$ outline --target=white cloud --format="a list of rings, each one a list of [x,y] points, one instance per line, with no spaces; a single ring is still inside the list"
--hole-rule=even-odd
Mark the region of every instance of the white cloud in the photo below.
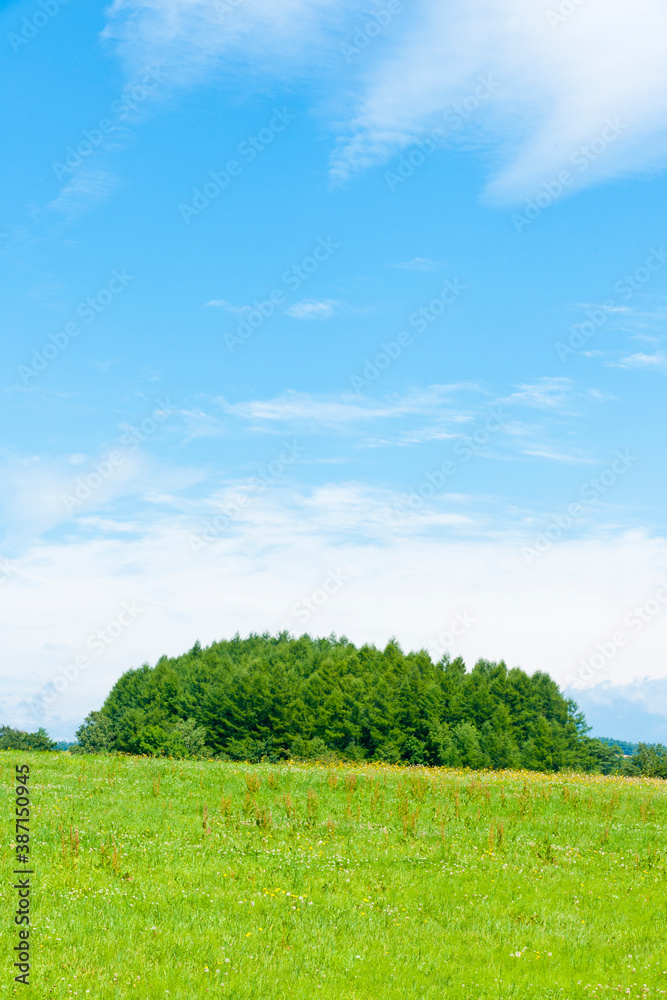
[[[520,384],[515,392],[501,402],[520,405],[545,411],[570,415],[576,412],[579,405],[585,402],[605,403],[614,399],[613,395],[604,390],[579,388],[573,380],[567,377],[548,377],[544,376],[533,383]]]
[[[652,369],[662,371],[667,371],[667,353],[663,352],[658,352],[654,354],[637,353],[623,359],[619,364],[620,367],[644,369]]]
[[[654,345],[658,345],[660,342],[660,338],[644,334],[636,334],[630,339]]]
[[[229,431],[223,423],[216,415],[208,413],[197,407],[180,411],[187,429],[187,434],[182,443],[184,446],[194,440],[205,437],[218,437],[228,435]]]
[[[421,0],[413,23],[389,57],[375,69],[362,98],[352,138],[343,145],[333,166],[344,176],[354,166],[380,160],[397,148],[421,138],[438,125],[449,133],[448,142],[463,134],[481,146],[495,146],[500,167],[486,192],[500,202],[513,202],[536,193],[566,168],[574,176],[569,191],[607,178],[662,166],[666,156],[667,109],[662,98],[667,82],[667,9],[661,0],[583,0],[562,23],[550,24],[547,14],[558,6],[537,4],[532,0],[474,0],[464,5],[438,0]],[[494,92],[487,99],[474,96],[484,76],[491,78]],[[573,162],[578,150],[596,143],[590,155]],[[454,108],[461,131],[452,131],[453,117],[442,114]]]
[[[302,58],[318,58],[313,50],[325,27],[336,23],[345,7],[335,0],[243,0],[236,4],[221,0],[115,0],[110,9],[105,36],[116,40],[132,71],[152,62],[169,66],[171,82],[189,82],[191,78],[221,67],[221,57],[239,56],[256,71],[269,68],[274,71],[277,65],[288,66],[300,52]]]
[[[105,199],[118,184],[118,178],[109,168],[117,154],[125,150],[132,138],[134,127],[147,118],[155,104],[164,100],[164,76],[161,67],[142,64],[139,75],[129,79],[117,98],[110,105],[107,114],[84,130],[53,162],[54,171],[59,180],[66,179],[57,197],[48,204],[48,208],[70,218],[76,218],[92,205]]]
[[[576,690],[567,693],[577,701],[584,712],[587,720],[593,727],[593,735],[609,736],[634,742],[667,742],[667,678],[649,680],[643,678],[626,685],[612,685],[606,682],[584,691]]]
[[[307,299],[293,305],[286,310],[287,315],[297,319],[327,319],[335,314],[337,303],[333,300],[326,300],[318,301],[311,299]]]
[[[292,391],[288,391],[273,399],[242,402],[233,404],[223,399],[219,401],[226,413],[246,420],[328,426],[342,426],[384,419],[394,419],[411,415],[440,412],[449,401],[456,390],[464,387],[454,386],[432,386],[422,390],[415,390],[403,396],[375,399],[351,393],[343,393],[328,397]]]
[[[473,384],[455,384],[414,389],[402,395],[374,397],[353,393],[341,393],[329,396],[289,391],[270,399],[230,402],[223,398],[217,400],[224,413],[247,423],[251,431],[278,434],[287,431],[297,434],[354,433],[359,448],[407,447],[441,441],[468,440],[477,433],[489,438],[483,453],[486,458],[513,460],[525,455],[576,465],[596,464],[596,457],[573,445],[568,429],[573,419],[581,416],[585,407],[614,399],[609,394],[579,387],[569,378],[544,378],[535,383],[519,385],[517,392],[497,401],[488,398],[480,387]],[[518,407],[542,412],[531,420],[516,420],[510,408]],[[490,417],[492,434],[486,434],[484,429]]]
[[[228,493],[211,496],[187,514],[164,513],[135,519],[130,532],[124,524],[100,523],[97,535],[89,518],[84,535],[32,544],[13,565],[14,573],[2,585],[1,625],[8,654],[0,671],[2,719],[11,724],[34,724],[20,701],[33,696],[79,653],[90,652],[86,638],[117,616],[122,602],[135,603],[143,612],[55,703],[43,720],[53,731],[66,736],[89,710],[99,706],[116,678],[125,670],[189,648],[197,637],[204,643],[239,632],[277,630],[290,622],[293,631],[347,634],[353,641],[383,644],[394,634],[408,650],[432,645],[457,612],[466,612],[476,620],[454,649],[471,664],[477,657],[501,658],[530,670],[546,670],[562,683],[577,677],[578,665],[622,626],[627,612],[653,595],[667,558],[667,541],[637,533],[585,540],[563,540],[531,567],[520,556],[521,539],[493,524],[482,530],[465,510],[465,499],[444,496],[434,500],[426,518],[397,527],[393,512],[398,496],[344,482],[299,493],[276,487],[257,495],[197,553],[190,541],[219,510]],[[595,682],[629,683],[637,676],[663,677],[667,611],[650,623],[595,676]],[[305,618],[294,609],[333,570],[346,577],[344,585],[318,612]],[[23,680],[20,693],[16,689],[17,670]]]
[[[453,440],[461,436],[461,420],[450,418],[448,422],[444,427],[439,421],[429,426],[420,426],[410,430],[401,430],[396,438],[369,440],[366,444],[376,447],[390,445],[406,446],[434,441]],[[455,430],[451,429],[453,424]]]
[[[220,300],[211,300],[204,305],[207,307],[218,308],[222,308],[231,313],[237,315],[242,315],[245,310],[249,310],[252,308],[246,305],[242,306],[235,306],[226,300],[218,299]]]
[[[98,532],[111,533],[122,533],[135,532],[139,530],[140,526],[139,522],[127,522],[115,519],[98,517],[81,517],[78,522],[81,526]]]
[[[57,197],[48,204],[48,208],[69,218],[76,218],[91,205],[104,200],[118,184],[117,178],[109,170],[104,167],[91,163],[78,167],[67,184],[63,186]]]
[[[553,448],[546,447],[525,448],[522,453],[528,456],[543,458],[553,461],[576,465],[595,464],[593,459],[574,454]]]
[[[544,377],[532,384],[522,384],[518,386],[518,391],[509,396],[506,402],[544,410],[556,410],[560,411],[569,408],[576,391],[574,382],[568,377]]]
[[[448,144],[463,140],[466,146],[495,150],[496,172],[486,191],[498,202],[516,202],[538,192],[564,169],[574,177],[567,192],[607,179],[662,167],[666,154],[667,109],[663,97],[667,83],[667,8],[662,0],[584,0],[568,15],[554,21],[555,4],[535,4],[535,0],[471,0],[463,6],[451,0],[415,0],[352,67],[340,57],[341,26],[356,27],[365,10],[360,3],[329,0],[245,0],[236,6],[215,0],[115,0],[106,34],[118,40],[125,57],[134,70],[152,60],[169,65],[173,83],[210,71],[233,70],[302,74],[306,66],[327,75],[333,89],[339,86],[338,106],[357,90],[347,111],[349,126],[332,163],[335,177],[344,178],[356,169],[385,161],[389,155],[442,127]]]
[[[444,262],[434,260],[429,258],[416,257],[409,261],[397,263],[389,266],[397,269],[419,271],[432,271],[437,270],[442,267],[446,266]]]
[[[75,467],[65,458],[58,460],[34,456],[30,458],[13,458],[1,464],[0,494],[8,527],[5,533],[4,544],[7,548],[19,549],[26,544],[26,540],[74,523],[78,517],[91,515],[95,511],[102,511],[124,502],[135,502],[147,499],[150,490],[182,490],[201,481],[203,473],[198,469],[158,463],[150,452],[143,450],[131,451],[120,446],[111,448]],[[109,461],[110,451],[121,457],[115,465]]]

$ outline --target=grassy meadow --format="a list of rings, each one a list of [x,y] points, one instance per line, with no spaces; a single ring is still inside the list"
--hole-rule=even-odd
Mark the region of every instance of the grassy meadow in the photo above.
[[[14,764],[30,763],[32,792],[31,838],[34,893],[31,926],[32,996],[184,1000],[217,996],[241,1000],[327,1000],[564,997],[667,995],[667,884],[666,875],[667,783],[659,780],[525,772],[471,772],[386,766],[247,764],[124,757],[2,752],[7,840],[2,891],[5,933],[3,995],[25,990],[13,981],[14,911]]]

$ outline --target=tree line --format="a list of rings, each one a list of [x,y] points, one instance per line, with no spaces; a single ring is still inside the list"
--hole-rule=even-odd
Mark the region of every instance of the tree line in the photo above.
[[[77,744],[69,750],[81,753],[113,752],[174,757],[211,757],[224,760],[273,761],[291,758],[318,760],[376,761],[457,767],[551,771],[568,769],[602,773],[645,774],[667,778],[667,748],[638,744],[632,758],[625,758],[618,743],[590,738],[587,723],[573,700],[566,698],[546,672],[527,673],[504,663],[481,660],[468,672],[462,659],[445,656],[435,664],[427,652],[404,653],[394,640],[381,650],[370,644],[357,647],[344,637],[313,638],[282,635],[254,634],[201,647],[198,641],[186,654],[127,671],[113,687],[100,711],[90,713],[77,733]],[[0,727],[0,748],[48,750],[66,746],[51,741],[44,730],[31,734]]]

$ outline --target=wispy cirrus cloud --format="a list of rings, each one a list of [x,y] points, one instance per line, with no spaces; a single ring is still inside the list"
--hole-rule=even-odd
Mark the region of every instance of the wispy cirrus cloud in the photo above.
[[[172,66],[174,82],[189,83],[194,78],[230,69],[229,61],[245,64],[246,70],[275,72],[278,67],[284,68],[299,55],[301,61],[318,58],[314,48],[326,43],[326,30],[333,30],[350,5],[330,0],[244,0],[233,4],[222,0],[114,0],[109,10],[104,36],[116,41],[128,64],[134,68],[146,61],[157,60]]]
[[[570,377],[543,377],[533,383],[525,383],[518,386],[516,391],[502,401],[507,403],[546,411],[559,412],[572,412],[575,402],[581,402],[582,398],[592,399],[599,402],[599,397],[594,390],[582,391]]]
[[[546,459],[552,461],[575,465],[592,465],[596,463],[594,459],[555,448],[546,446],[528,447],[523,450],[523,454],[527,456]]]
[[[337,435],[355,435],[357,448],[368,449],[409,447],[475,441],[474,435],[490,417],[501,433],[494,437],[492,448],[483,450],[486,457],[508,461],[521,461],[527,457],[571,465],[594,465],[598,459],[587,450],[577,446],[569,434],[574,420],[578,420],[587,406],[597,406],[614,398],[597,390],[581,388],[570,378],[553,378],[519,386],[517,392],[498,400],[475,384],[436,385],[413,390],[401,395],[373,397],[349,393],[325,395],[288,391],[274,398],[231,402],[223,398],[216,401],[228,418],[235,418],[245,424],[246,430],[271,434],[287,433],[330,436],[333,441]],[[530,418],[518,415],[532,411]]]
[[[389,420],[415,415],[433,414],[443,410],[446,405],[451,406],[454,394],[461,386],[432,386],[422,390],[415,390],[405,395],[380,399],[360,396],[352,393],[324,396],[288,391],[273,399],[231,403],[223,399],[219,401],[225,412],[246,420],[268,423],[293,423],[333,427],[357,425],[379,420]]]
[[[62,188],[56,197],[46,206],[51,210],[70,219],[78,217],[91,206],[106,199],[118,185],[118,177],[105,167],[94,162],[81,167]]]

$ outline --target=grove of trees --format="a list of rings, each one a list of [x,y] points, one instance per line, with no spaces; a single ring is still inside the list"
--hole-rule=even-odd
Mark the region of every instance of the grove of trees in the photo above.
[[[587,737],[587,726],[574,701],[564,698],[555,682],[545,673],[528,674],[499,662],[480,660],[469,673],[460,657],[434,663],[425,651],[405,654],[394,640],[381,650],[371,645],[355,646],[345,638],[293,638],[284,633],[277,636],[257,635],[217,642],[204,649],[198,643],[186,654],[128,671],[116,683],[100,711],[91,713],[77,734],[80,752],[118,751],[131,754],[213,756],[225,759],[276,760],[290,757],[381,761],[481,768],[522,768],[551,772],[567,768],[608,773],[622,767],[621,749]]]

